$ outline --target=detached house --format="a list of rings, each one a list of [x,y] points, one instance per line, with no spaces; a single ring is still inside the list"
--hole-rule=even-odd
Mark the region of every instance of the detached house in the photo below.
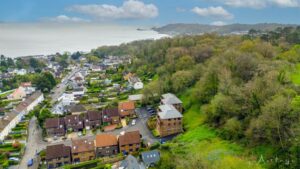
[[[96,157],[99,157],[110,156],[118,154],[118,141],[116,136],[115,135],[107,134],[99,134],[101,135],[96,135],[95,142],[94,141],[96,152]]]
[[[119,150],[124,154],[126,154],[136,152],[140,149],[141,143],[141,135],[139,131],[133,131],[129,132],[125,132],[125,134],[119,136]]]
[[[144,85],[143,84],[141,80],[137,77],[136,76],[133,76],[129,77],[128,81],[130,85],[131,86],[136,90],[142,89]]]
[[[108,124],[119,124],[120,122],[120,117],[118,108],[106,108],[108,109],[104,109],[102,112],[102,119],[103,123]]]
[[[91,160],[95,158],[94,143],[93,141],[85,139],[81,139],[79,140],[72,140],[72,151],[71,149],[72,155],[73,163],[75,163],[87,161]]]
[[[74,131],[82,131],[84,127],[83,125],[83,121],[81,117],[78,115],[68,115],[64,117],[64,119],[65,125],[67,130]]]
[[[53,168],[57,168],[67,164],[71,164],[71,148],[68,146],[62,145],[64,144],[61,144],[57,145],[47,146],[46,151],[46,156],[47,168],[51,169]]]
[[[101,112],[97,111],[88,111],[85,115],[84,119],[84,123],[85,127],[87,130],[91,129],[95,129],[101,126],[102,116]]]
[[[175,134],[180,133],[183,131],[182,124],[182,115],[174,106],[170,105],[163,105],[159,106],[159,111],[157,117],[157,130],[162,138],[166,136]]]
[[[46,131],[48,136],[54,137],[58,137],[66,135],[65,134],[65,128],[64,119],[60,118],[50,118],[46,119],[45,125]]]
[[[182,113],[183,111],[182,101],[177,97],[175,95],[171,93],[166,93],[168,94],[163,94],[161,100],[161,104],[166,105],[171,105],[175,107],[178,111]]]
[[[124,102],[120,102],[118,105],[118,108],[120,116],[122,117],[131,116],[135,115],[135,105],[133,101],[128,101]]]

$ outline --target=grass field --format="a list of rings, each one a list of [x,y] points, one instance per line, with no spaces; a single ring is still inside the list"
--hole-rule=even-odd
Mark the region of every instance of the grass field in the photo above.
[[[182,163],[184,163],[184,159],[185,159],[192,163],[188,158],[194,158],[198,160],[202,160],[202,164],[207,168],[212,168],[249,169],[264,168],[256,162],[256,157],[246,155],[247,150],[239,145],[222,139],[218,137],[215,130],[209,127],[204,124],[204,116],[202,112],[200,107],[194,104],[194,105],[184,112],[184,127],[186,130],[185,132],[177,137],[171,142],[166,144],[169,148],[162,150],[162,161],[166,161],[170,160],[170,158],[174,159],[174,163],[176,167]],[[189,103],[190,90],[181,96],[181,99],[186,107]]]
[[[297,64],[295,70],[294,71],[290,76],[292,82],[297,85],[300,85],[300,64]]]

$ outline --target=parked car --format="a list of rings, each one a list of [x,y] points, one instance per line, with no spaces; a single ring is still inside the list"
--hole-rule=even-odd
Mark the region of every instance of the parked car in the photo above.
[[[10,157],[9,160],[19,162],[21,160],[19,158],[15,157]]]
[[[136,120],[134,118],[132,121],[132,125],[135,125],[136,124]]]
[[[28,160],[27,165],[28,167],[32,166],[34,162],[33,159],[29,159],[31,160]]]

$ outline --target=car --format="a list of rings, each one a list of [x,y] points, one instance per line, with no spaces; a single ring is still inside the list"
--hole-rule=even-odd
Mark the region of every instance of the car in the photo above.
[[[131,124],[134,125],[136,124],[136,120],[134,119],[133,119]]]
[[[151,107],[147,107],[147,111],[153,110],[153,108]]]
[[[150,114],[151,114],[155,113],[156,115],[156,111],[155,110],[151,110],[147,112]]]
[[[28,159],[27,166],[30,167],[32,166],[34,162],[33,159],[30,159],[29,161]]]
[[[10,157],[9,160],[19,162],[21,160],[19,158],[15,157]]]

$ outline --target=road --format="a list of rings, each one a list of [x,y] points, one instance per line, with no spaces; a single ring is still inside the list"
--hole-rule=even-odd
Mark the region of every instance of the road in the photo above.
[[[41,130],[38,126],[36,117],[34,117],[30,120],[29,124],[28,139],[26,146],[25,152],[23,157],[18,168],[20,169],[24,169],[27,168],[27,163],[30,159],[35,158],[37,153],[46,148],[47,143],[43,141],[42,135],[42,131]]]
[[[81,69],[79,68],[75,68],[77,69],[72,70],[66,77],[62,79],[62,82],[55,87],[52,91],[52,94],[50,95],[51,99],[51,104],[54,104],[60,96],[64,93],[68,83],[68,80],[72,78],[77,72],[81,71]]]

